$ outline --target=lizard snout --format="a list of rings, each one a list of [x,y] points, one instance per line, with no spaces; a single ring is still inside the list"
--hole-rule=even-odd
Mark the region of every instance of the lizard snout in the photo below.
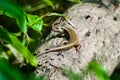
[[[65,32],[63,31],[65,30],[60,27],[55,27],[53,30],[53,31],[58,32]]]

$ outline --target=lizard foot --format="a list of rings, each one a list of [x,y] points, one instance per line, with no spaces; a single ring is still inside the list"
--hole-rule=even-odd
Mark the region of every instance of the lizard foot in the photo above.
[[[76,45],[75,46],[76,52],[80,53],[80,48],[83,46],[79,43]]]

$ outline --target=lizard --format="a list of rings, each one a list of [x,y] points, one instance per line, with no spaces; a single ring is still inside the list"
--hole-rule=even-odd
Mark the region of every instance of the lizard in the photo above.
[[[54,31],[59,31],[59,29],[58,28],[66,30],[68,33],[70,38],[69,39],[67,44],[62,46],[51,49],[45,51],[40,54],[36,55],[39,56],[40,56],[40,55],[45,53],[57,51],[71,49],[69,48],[76,47],[77,50],[81,48],[82,47],[81,44],[78,43],[78,37],[75,31],[72,29],[68,27],[63,27],[53,26],[52,29]]]

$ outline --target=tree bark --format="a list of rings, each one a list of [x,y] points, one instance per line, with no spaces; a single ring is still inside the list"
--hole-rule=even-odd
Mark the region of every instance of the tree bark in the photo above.
[[[78,74],[83,75],[82,71],[86,69],[90,61],[95,60],[103,66],[106,70],[109,76],[110,76],[120,61],[120,16],[119,11],[120,13],[120,7],[115,7],[114,3],[104,4],[109,7],[107,8],[100,4],[92,3],[86,3],[82,4],[77,4],[68,9],[64,14],[65,14],[72,23],[72,24],[76,25],[74,27],[70,25],[68,21],[61,17],[57,20],[56,20],[52,26],[56,25],[59,26],[67,26],[73,28],[76,32],[78,36],[79,40],[79,42],[82,46],[78,53],[74,47],[68,50],[52,52],[47,53],[37,57],[39,62],[39,64],[36,70],[35,71],[36,76],[45,75],[51,80],[69,80],[69,79],[66,75],[62,74],[60,69],[66,67],[70,68],[72,71]],[[54,38],[53,38],[47,42],[39,46],[35,51],[36,54],[40,54],[43,51],[49,47],[52,47],[58,45],[63,41],[66,40],[62,37],[60,38],[58,37]],[[94,74],[92,73],[88,73],[90,74],[85,75],[82,80],[96,80],[96,78]],[[56,33],[51,30],[50,34],[47,37],[47,39]]]

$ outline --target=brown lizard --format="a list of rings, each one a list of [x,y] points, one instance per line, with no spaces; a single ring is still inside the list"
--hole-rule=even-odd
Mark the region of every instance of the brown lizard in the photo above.
[[[76,47],[76,49],[80,49],[81,48],[81,44],[78,43],[78,38],[76,32],[72,29],[68,27],[61,27],[53,26],[52,29],[54,31],[59,31],[58,28],[60,28],[66,30],[68,33],[70,38],[69,39],[68,43],[65,45],[58,47],[48,50],[45,51],[40,54],[36,55],[39,56],[44,53],[53,52],[54,51],[65,50],[69,49],[73,47]]]

